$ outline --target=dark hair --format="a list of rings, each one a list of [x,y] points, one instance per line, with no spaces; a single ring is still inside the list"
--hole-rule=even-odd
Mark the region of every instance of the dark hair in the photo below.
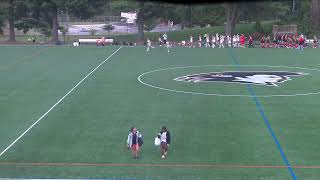
[[[162,130],[163,132],[167,131],[167,130],[166,126],[162,126]]]
[[[130,132],[133,132],[133,129],[136,127],[132,126]]]

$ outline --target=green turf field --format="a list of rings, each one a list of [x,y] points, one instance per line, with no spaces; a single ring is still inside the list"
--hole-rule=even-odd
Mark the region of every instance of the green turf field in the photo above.
[[[88,46],[76,48],[61,46],[0,46],[0,111],[0,178],[92,178],[122,180],[286,180],[294,179],[318,180],[320,176],[319,140],[320,134],[319,108],[320,96],[320,66],[318,49],[306,49],[303,53],[290,49],[204,49],[174,48],[170,54],[164,48],[156,48],[147,53],[144,47],[102,47]],[[222,72],[224,71],[281,71],[300,72],[305,74],[274,86],[216,82],[195,83],[174,81],[173,79],[181,76],[209,72]],[[130,152],[126,148],[126,140],[129,130],[134,124],[145,138],[139,161],[132,159]],[[166,125],[172,134],[172,141],[167,159],[162,161],[158,147],[153,144],[154,138],[162,125]]]

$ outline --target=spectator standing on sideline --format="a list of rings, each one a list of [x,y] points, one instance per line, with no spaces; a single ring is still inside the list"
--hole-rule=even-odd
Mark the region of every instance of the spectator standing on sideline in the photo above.
[[[139,142],[139,138],[141,142],[141,140],[142,136],[139,131],[138,132],[136,127],[132,127],[131,130],[131,131],[128,136],[127,142],[127,146],[129,150],[130,148],[133,156],[133,159],[139,159],[139,149],[140,151]]]
[[[161,152],[161,156],[163,160],[167,155],[168,151],[168,148],[171,142],[171,138],[170,133],[164,125],[158,135],[158,139],[159,137],[161,144],[160,143]]]

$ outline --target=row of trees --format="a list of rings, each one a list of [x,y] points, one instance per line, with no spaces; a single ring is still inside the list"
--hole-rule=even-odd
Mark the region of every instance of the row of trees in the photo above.
[[[144,35],[144,30],[151,30],[158,22],[170,20],[176,23],[181,23],[182,27],[205,26],[209,24],[212,26],[221,25],[225,25],[225,34],[233,33],[236,25],[240,21],[244,23],[248,23],[255,22],[256,31],[263,31],[260,21],[271,20],[278,23],[289,24],[297,24],[305,33],[319,31],[320,21],[320,0],[290,0],[286,1],[274,0],[270,0],[254,2],[231,2],[220,4],[201,4],[197,5],[164,3],[148,0],[74,0],[0,0],[0,34],[1,28],[7,21],[10,32],[9,41],[15,41],[15,28],[26,32],[32,28],[38,29],[44,34],[51,35],[53,43],[58,41],[58,32],[59,26],[57,18],[59,12],[64,11],[71,15],[84,19],[89,18],[95,15],[112,15],[119,16],[120,12],[136,11],[138,14],[138,39],[143,41]]]
[[[58,29],[60,28],[58,22],[58,11],[65,10],[74,15],[80,17],[84,18],[88,18],[96,14],[102,13],[104,9],[105,0],[97,0],[93,1],[87,0],[0,0],[0,12],[3,12],[0,15],[0,25],[4,26],[4,21],[7,20],[9,27],[9,41],[15,41],[15,28],[27,32],[32,28],[39,29],[42,33],[47,35],[51,34],[53,43],[58,42]]]
[[[297,24],[302,32],[309,34],[310,32],[315,33],[319,33],[320,25],[320,0],[289,0],[285,1],[275,0],[271,0],[252,2],[228,2],[221,4],[184,5],[160,4],[156,5],[147,0],[140,0],[139,7],[139,35],[139,39],[143,39],[143,33],[142,28],[147,18],[154,17],[170,18],[176,22],[180,23],[184,26],[190,26],[195,25],[204,26],[209,23],[211,26],[218,25],[225,25],[225,34],[233,34],[235,29],[236,24],[240,21],[247,23],[255,22],[255,27],[257,32],[262,32],[263,30],[261,25],[261,21],[266,20],[273,21],[278,24]],[[153,17],[149,11],[156,12]],[[148,4],[149,8],[144,7]],[[151,8],[156,6],[156,9]]]

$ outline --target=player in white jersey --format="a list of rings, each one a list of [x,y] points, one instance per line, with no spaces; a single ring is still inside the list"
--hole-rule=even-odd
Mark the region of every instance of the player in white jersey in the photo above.
[[[165,47],[166,47],[168,52],[170,52],[170,49],[168,49],[172,47],[171,46],[168,40],[168,36],[166,32],[163,34],[163,43]]]
[[[231,34],[227,35],[227,39],[228,47],[231,47],[231,35],[229,35]]]
[[[240,37],[238,33],[236,36],[236,47],[240,47]]]
[[[202,39],[201,34],[198,34],[198,47],[201,47],[202,43]]]
[[[218,47],[220,43],[220,37],[218,33],[216,33],[216,46]]]
[[[166,40],[166,44],[165,45],[169,54],[171,46],[171,45],[168,40],[167,42]]]
[[[220,38],[219,41],[220,39],[219,48],[224,48],[224,42],[225,36],[221,35],[220,34]]]
[[[206,42],[205,47],[210,47],[210,38],[209,34],[205,34],[205,36]]]
[[[215,35],[212,35],[212,40],[211,38],[212,44],[212,48],[215,48],[216,44],[216,39]]]
[[[234,47],[236,47],[236,35],[233,35],[232,38],[232,42],[233,40],[232,45]]]
[[[190,40],[189,41],[190,45],[189,48],[194,47],[194,40],[192,39],[194,39],[192,35],[190,35]]]
[[[168,38],[168,35],[166,33],[166,31],[163,35],[163,41],[164,45],[168,44],[166,43]]]
[[[150,39],[148,37],[147,39],[147,51],[146,49],[147,53],[150,49],[150,48],[154,48],[151,43]]]

